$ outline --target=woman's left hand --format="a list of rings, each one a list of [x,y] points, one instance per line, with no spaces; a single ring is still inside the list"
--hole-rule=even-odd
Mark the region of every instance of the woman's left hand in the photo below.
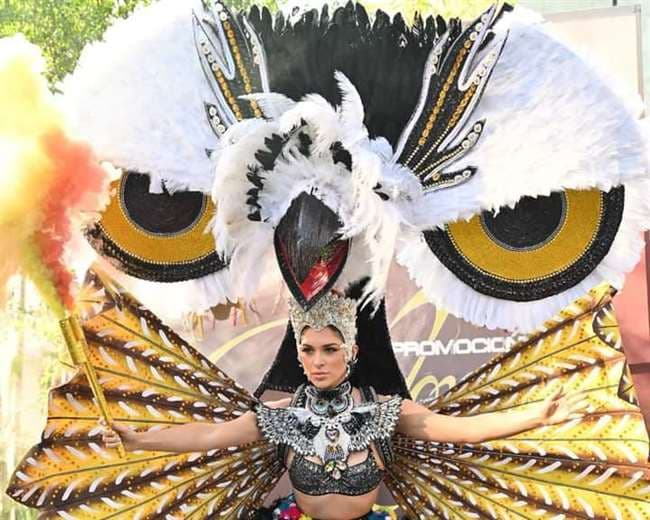
[[[589,404],[582,394],[576,393],[568,396],[563,393],[563,387],[560,387],[557,391],[540,404],[539,414],[541,425],[550,425],[565,421],[565,420],[580,417],[587,411]]]

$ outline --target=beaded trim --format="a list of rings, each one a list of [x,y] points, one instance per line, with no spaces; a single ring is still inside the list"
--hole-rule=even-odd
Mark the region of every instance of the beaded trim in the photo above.
[[[307,326],[320,331],[328,326],[334,326],[341,334],[348,349],[356,342],[357,331],[356,326],[356,301],[330,292],[322,297],[310,310],[306,311],[293,300],[289,300],[289,314],[296,340],[296,344],[300,345],[302,332]]]
[[[287,445],[297,453],[307,456],[317,455],[314,439],[325,426],[325,421],[308,410],[299,408],[270,408],[260,402],[255,408],[258,426],[263,436],[267,441],[277,445]],[[402,397],[394,396],[390,400],[380,403],[370,403],[355,407],[349,412],[344,413],[337,417],[350,439],[348,452],[362,451],[368,448],[370,443],[383,439],[390,440],[396,428],[400,416]]]

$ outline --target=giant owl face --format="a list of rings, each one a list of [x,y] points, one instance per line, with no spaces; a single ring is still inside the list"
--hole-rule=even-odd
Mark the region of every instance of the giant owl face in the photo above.
[[[125,240],[109,230],[110,213],[89,234],[105,256],[117,258],[128,273],[163,282],[218,277],[221,289],[211,294],[212,304],[239,297],[251,297],[263,273],[255,266],[271,250],[281,274],[297,301],[308,308],[335,284],[370,276],[366,297],[376,301],[381,297],[391,261],[402,264],[431,301],[478,325],[529,330],[604,279],[618,286],[639,257],[639,236],[649,220],[646,141],[635,115],[602,75],[553,35],[542,20],[521,9],[491,8],[471,24],[430,18],[411,27],[378,11],[371,20],[363,8],[351,4],[332,13],[314,11],[291,23],[254,8],[247,16],[234,16],[223,3],[213,1],[181,7],[169,3],[152,8],[166,10],[167,33],[177,35],[172,54],[192,58],[157,65],[157,83],[131,101],[135,121],[114,126],[115,138],[97,137],[100,150],[117,165],[150,177],[160,193],[140,192],[140,198],[163,197],[176,219],[166,233],[134,222],[137,211],[114,212],[154,239],[164,236],[172,253],[202,218],[210,219],[214,242],[203,248],[194,238],[185,259],[153,247],[137,249],[145,241]],[[88,52],[64,91],[87,135],[97,129],[103,114],[90,121],[82,116],[89,76],[83,67],[129,33],[129,19],[114,29],[105,42]],[[126,76],[144,65],[133,58],[155,51],[166,42],[141,41],[120,66]],[[109,114],[123,87],[95,88],[92,100]],[[143,141],[140,124],[159,129]],[[189,190],[197,195],[181,200],[177,192]],[[122,208],[129,196],[122,189]]]

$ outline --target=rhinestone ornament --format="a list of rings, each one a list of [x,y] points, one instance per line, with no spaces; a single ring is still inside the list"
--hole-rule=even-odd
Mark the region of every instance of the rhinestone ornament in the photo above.
[[[306,326],[317,330],[321,330],[328,326],[333,326],[340,332],[348,349],[355,344],[357,331],[356,326],[356,301],[330,292],[322,297],[309,311],[305,311],[298,303],[292,300],[289,301],[289,315],[293,328],[297,345],[300,344],[302,332]]]

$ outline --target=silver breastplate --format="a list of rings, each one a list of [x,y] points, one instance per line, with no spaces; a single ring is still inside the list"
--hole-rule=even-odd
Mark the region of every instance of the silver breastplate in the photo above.
[[[350,493],[350,487],[359,487],[358,480],[348,478],[359,470],[368,473],[369,481],[381,480],[381,471],[378,467],[372,468],[374,461],[371,453],[366,461],[351,473],[348,461],[350,453],[368,450],[372,442],[379,441],[383,447],[389,443],[399,419],[402,397],[396,396],[385,402],[369,402],[355,406],[351,394],[351,385],[347,382],[336,389],[324,392],[310,386],[299,390],[290,407],[271,409],[260,403],[256,409],[258,425],[265,439],[274,444],[292,448],[296,454],[293,473],[304,486],[298,482],[297,489],[303,487],[308,494],[318,491],[316,481],[306,476],[306,472],[315,469],[305,457],[316,456],[322,460],[320,477],[328,476],[321,489],[337,489],[342,494],[363,494],[377,486],[361,492]],[[342,481],[337,487],[331,483]]]

